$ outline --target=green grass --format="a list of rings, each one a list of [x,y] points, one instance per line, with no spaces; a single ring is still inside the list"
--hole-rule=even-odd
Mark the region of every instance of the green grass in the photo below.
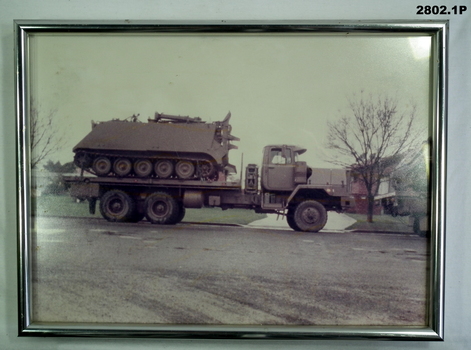
[[[356,220],[358,221],[346,229],[350,230],[373,231],[400,232],[413,232],[412,227],[408,225],[409,221],[409,216],[400,217],[402,216],[393,217],[390,215],[374,215],[372,224],[366,221],[366,214],[346,214]]]
[[[97,202],[96,211],[95,215],[89,214],[88,201],[77,203],[72,197],[66,196],[62,196],[46,195],[35,198],[33,205],[37,204],[35,211],[38,216],[52,216],[87,217],[101,217],[99,210],[99,202]],[[218,223],[231,224],[239,224],[244,225],[257,220],[265,218],[266,214],[258,214],[251,210],[237,209],[231,209],[223,211],[219,208],[204,208],[200,209],[187,209],[185,217],[182,221],[187,222]]]

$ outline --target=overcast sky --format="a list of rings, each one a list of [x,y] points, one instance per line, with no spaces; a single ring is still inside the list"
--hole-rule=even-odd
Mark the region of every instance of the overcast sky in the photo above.
[[[334,35],[266,35],[262,34],[224,35],[207,34],[203,35],[158,34],[138,35],[41,35],[33,36],[31,43],[30,87],[32,95],[44,117],[51,109],[56,111],[57,128],[67,141],[62,150],[50,158],[64,163],[73,160],[72,148],[91,130],[91,121],[105,121],[114,118],[124,119],[134,114],[140,114],[140,120],[145,121],[156,112],[197,117],[207,121],[220,121],[231,111],[232,134],[240,138],[238,150],[230,151],[230,161],[239,168],[243,152],[245,165],[249,163],[260,164],[262,148],[268,144],[295,144],[309,149],[302,158],[314,167],[334,167],[322,159],[323,146],[326,140],[327,123],[348,111],[348,99],[364,90],[368,93],[395,96],[405,109],[414,102],[418,107],[419,116],[425,124],[429,115],[430,77],[430,38],[422,37],[338,34]]]

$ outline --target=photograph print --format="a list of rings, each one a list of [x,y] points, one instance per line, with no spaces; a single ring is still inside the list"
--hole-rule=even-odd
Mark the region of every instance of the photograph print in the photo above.
[[[298,30],[282,25],[248,30],[243,26],[209,26],[199,30],[186,26],[164,26],[149,30],[95,31],[84,25],[81,30],[35,31],[28,35],[24,100],[25,126],[24,171],[28,173],[26,248],[29,263],[25,275],[28,304],[24,330],[39,325],[48,330],[70,325],[86,331],[103,325],[137,329],[184,331],[188,329],[240,329],[270,332],[273,326],[314,334],[319,327],[429,329],[431,321],[431,275],[437,231],[433,195],[436,180],[437,114],[436,46],[434,34],[412,30],[408,32],[322,29]]]

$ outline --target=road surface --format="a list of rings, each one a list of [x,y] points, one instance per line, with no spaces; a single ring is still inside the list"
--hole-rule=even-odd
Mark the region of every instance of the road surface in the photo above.
[[[38,219],[32,242],[33,274],[33,320],[40,322],[108,322],[170,324],[225,324],[244,325],[257,324],[312,325],[424,325],[427,313],[426,298],[429,254],[427,240],[414,235],[340,232],[298,233],[294,231],[256,227],[201,225],[185,223],[173,226],[152,225],[146,222],[131,224],[110,223],[102,219],[43,218]]]

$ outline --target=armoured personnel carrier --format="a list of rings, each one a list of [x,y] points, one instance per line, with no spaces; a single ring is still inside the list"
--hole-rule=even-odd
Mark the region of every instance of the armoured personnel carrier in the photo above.
[[[136,115],[124,120],[117,119],[104,122],[92,123],[92,131],[73,148],[75,164],[85,171],[100,177],[128,177],[191,180],[200,179],[213,181],[230,173],[235,173],[235,167],[229,163],[228,156],[229,150],[238,148],[230,142],[240,140],[231,134],[231,128],[229,121],[231,116],[230,111],[223,121],[213,122],[205,122],[198,118],[193,118],[156,113],[153,119],[149,118],[147,122],[141,122]]]

